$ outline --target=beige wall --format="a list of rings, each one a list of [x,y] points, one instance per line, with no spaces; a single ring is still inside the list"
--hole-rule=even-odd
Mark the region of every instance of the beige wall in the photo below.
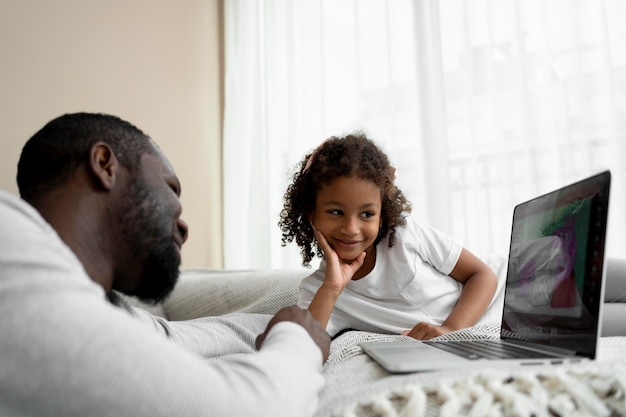
[[[0,0],[0,187],[16,194],[16,165],[22,145],[33,133],[54,117],[68,112],[87,111],[112,113],[135,124],[153,138],[170,158],[182,182],[183,217],[190,226],[190,236],[183,253],[183,267],[222,267],[221,164],[221,105],[222,101],[221,0],[120,0],[98,1],[70,0]]]

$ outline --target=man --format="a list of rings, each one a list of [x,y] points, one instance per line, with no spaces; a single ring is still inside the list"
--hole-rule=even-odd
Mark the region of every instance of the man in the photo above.
[[[61,116],[46,125],[25,144],[18,166],[18,184],[23,201],[0,190],[0,378],[0,416],[83,416],[88,415],[179,416],[279,416],[312,415],[317,404],[317,395],[323,384],[321,365],[329,355],[329,337],[306,311],[291,306],[274,315],[256,340],[238,339],[225,320],[172,324],[124,307],[116,291],[150,301],[161,301],[175,286],[180,262],[180,249],[187,236],[187,225],[181,220],[180,185],[171,164],[151,139],[132,124],[110,115],[80,113]],[[206,362],[202,357],[244,352],[250,354]],[[249,344],[256,344],[258,352],[245,351]]]

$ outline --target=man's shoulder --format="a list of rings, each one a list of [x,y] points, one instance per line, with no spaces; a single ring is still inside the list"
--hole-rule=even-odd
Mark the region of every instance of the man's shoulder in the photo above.
[[[25,201],[13,194],[0,188],[0,227],[12,225],[19,218],[36,223],[40,225],[47,225],[37,210]]]
[[[25,208],[28,204],[21,199],[15,195],[3,189],[0,189],[0,208],[5,209],[21,210]]]
[[[80,283],[91,282],[87,276],[82,265],[76,256],[62,240],[53,228],[39,213],[36,209],[25,201],[3,190],[0,190],[0,245],[3,249],[0,253],[0,270],[6,273],[6,280],[13,280],[21,286],[38,286],[42,288],[68,282]]]

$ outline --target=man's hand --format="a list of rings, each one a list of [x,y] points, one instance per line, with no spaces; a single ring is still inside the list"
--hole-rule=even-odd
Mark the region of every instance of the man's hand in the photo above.
[[[263,343],[267,334],[274,325],[282,321],[290,321],[301,325],[309,334],[322,351],[323,357],[323,362],[327,361],[330,351],[330,336],[326,333],[317,320],[315,320],[308,310],[302,309],[296,306],[291,306],[283,308],[274,315],[270,320],[264,332],[257,336],[255,344],[258,350]]]

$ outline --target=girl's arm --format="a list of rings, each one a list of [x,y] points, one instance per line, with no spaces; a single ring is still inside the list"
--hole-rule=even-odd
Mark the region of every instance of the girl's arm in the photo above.
[[[439,326],[422,322],[417,324],[412,330],[402,333],[420,340],[429,339],[456,330],[469,327],[475,324],[485,312],[493,298],[497,285],[497,277],[490,267],[466,249],[462,249],[460,257],[449,276],[464,284],[459,300],[447,319]]]
[[[365,252],[361,253],[355,260],[348,262],[340,260],[336,252],[330,246],[322,233],[313,227],[317,241],[325,255],[326,263],[326,267],[324,281],[314,296],[308,308],[314,318],[318,320],[325,330],[336,302],[339,296],[354,275],[363,264],[366,254]]]

